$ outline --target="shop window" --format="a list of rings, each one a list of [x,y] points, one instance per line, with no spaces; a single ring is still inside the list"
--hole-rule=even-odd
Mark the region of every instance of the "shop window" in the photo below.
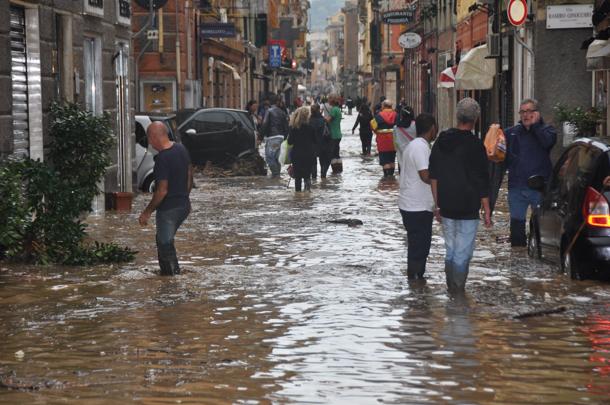
[[[159,80],[142,80],[140,83],[140,99],[141,101],[140,110],[150,112],[170,112],[176,110],[175,87],[175,81]]]

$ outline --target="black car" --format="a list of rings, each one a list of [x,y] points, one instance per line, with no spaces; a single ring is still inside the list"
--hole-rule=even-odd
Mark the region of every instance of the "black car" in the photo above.
[[[541,176],[534,176],[528,180],[529,187],[543,192],[543,198],[540,208],[530,217],[530,230],[528,240],[528,252],[531,256],[559,263],[562,269],[574,278],[582,279],[598,275],[608,276],[610,268],[610,189],[603,188],[604,179],[610,175],[610,148],[608,142],[597,138],[580,138],[571,144],[556,163],[547,185]]]
[[[248,112],[244,110],[217,108],[205,108],[195,112],[179,125],[178,130],[180,140],[189,152],[193,163],[200,165],[210,161],[214,163],[220,163],[235,159],[249,153],[253,153],[256,149],[256,132],[254,124]]]

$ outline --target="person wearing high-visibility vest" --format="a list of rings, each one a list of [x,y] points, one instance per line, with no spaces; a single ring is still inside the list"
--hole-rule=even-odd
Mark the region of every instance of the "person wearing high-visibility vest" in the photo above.
[[[371,126],[376,136],[377,149],[379,153],[379,163],[383,169],[384,177],[389,177],[394,176],[396,152],[393,139],[393,129],[396,123],[397,115],[393,108],[392,102],[388,100],[384,100],[382,104],[382,109],[371,121]]]

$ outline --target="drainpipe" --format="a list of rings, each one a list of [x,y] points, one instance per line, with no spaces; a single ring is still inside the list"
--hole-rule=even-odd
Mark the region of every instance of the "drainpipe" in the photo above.
[[[185,1],[185,24],[187,28],[188,26],[186,38],[187,44],[187,79],[192,79],[192,39],[191,32],[192,34],[191,23],[190,12],[191,6],[189,0]]]
[[[519,34],[517,26],[515,29],[514,38],[522,47],[528,51],[531,57],[531,78],[532,76],[531,85],[531,94],[532,98],[535,98],[535,57],[533,49],[522,40]]]
[[[181,96],[181,49],[179,27],[179,18],[178,7],[179,1],[175,0],[175,8],[176,30],[176,66],[177,98],[177,109],[182,109]]]
[[[164,43],[164,15],[163,10],[161,7],[158,11],[159,34],[158,50],[160,59],[160,62],[163,63]]]

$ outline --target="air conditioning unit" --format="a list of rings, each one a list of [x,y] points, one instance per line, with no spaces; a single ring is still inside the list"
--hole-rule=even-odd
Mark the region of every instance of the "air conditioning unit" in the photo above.
[[[489,57],[499,57],[501,52],[501,39],[500,34],[496,33],[491,33],[493,34],[488,34],[487,39],[487,45],[488,49]]]

